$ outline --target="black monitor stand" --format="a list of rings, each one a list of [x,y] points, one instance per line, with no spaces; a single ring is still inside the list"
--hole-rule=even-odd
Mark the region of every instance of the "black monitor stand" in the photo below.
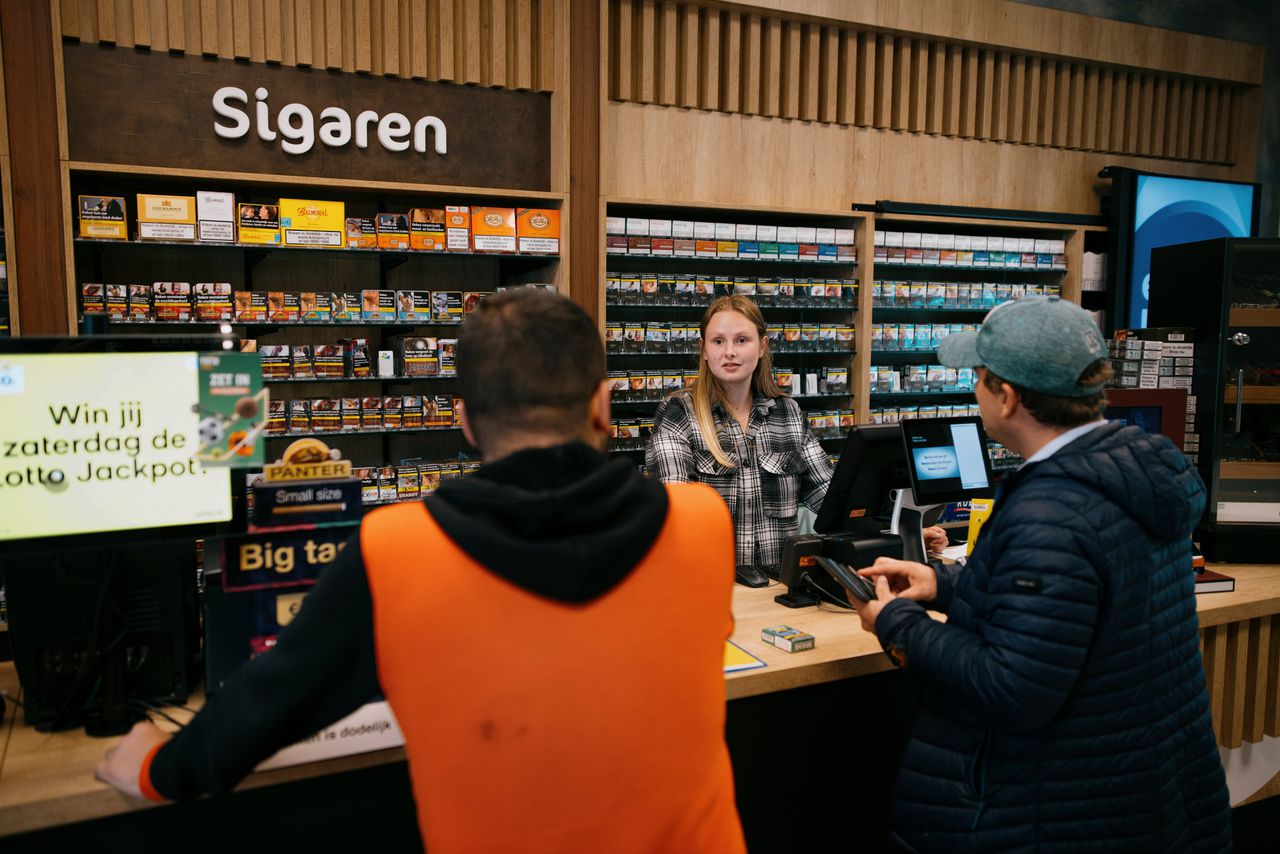
[[[897,535],[901,538],[903,551],[902,559],[919,563],[927,563],[927,550],[923,537],[923,530],[937,523],[946,504],[917,504],[912,488],[893,489],[892,496],[894,503],[889,533]]]

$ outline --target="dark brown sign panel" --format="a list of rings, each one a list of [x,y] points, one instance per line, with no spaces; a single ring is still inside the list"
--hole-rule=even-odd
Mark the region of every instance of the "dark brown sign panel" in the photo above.
[[[548,95],[145,51],[92,44],[63,44],[70,158],[81,161],[341,179],[419,183],[544,191],[550,189],[550,104]],[[215,131],[215,122],[230,130],[243,122],[214,112],[214,94],[224,87],[237,87],[247,95],[247,103],[232,98],[224,103],[242,112],[250,127],[240,138],[221,138]],[[280,110],[293,102],[310,110],[291,110],[286,119],[298,138],[310,112],[315,138],[306,153],[288,154],[282,144],[291,141],[280,133]],[[323,142],[324,109],[339,108],[352,122],[351,139],[337,148]],[[446,127],[447,153],[438,155],[435,125],[425,131],[425,151],[415,151],[413,126],[432,115]],[[390,119],[383,134],[397,143],[409,141],[407,151],[391,151],[378,140],[378,120],[395,112],[404,117]],[[260,138],[258,89],[265,89],[266,127],[277,136],[270,142]],[[330,139],[340,138],[340,116],[328,120]],[[362,125],[367,147],[356,147]]]

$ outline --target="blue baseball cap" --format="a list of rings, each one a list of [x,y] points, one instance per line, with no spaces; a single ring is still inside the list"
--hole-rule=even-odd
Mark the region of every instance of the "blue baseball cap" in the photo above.
[[[1028,297],[1002,304],[987,314],[979,330],[951,334],[942,340],[937,355],[943,366],[955,368],[984,367],[1016,386],[1058,397],[1081,397],[1095,394],[1103,388],[1103,384],[1081,385],[1078,378],[1095,362],[1108,356],[1103,336],[1087,312],[1072,302],[1051,297]]]

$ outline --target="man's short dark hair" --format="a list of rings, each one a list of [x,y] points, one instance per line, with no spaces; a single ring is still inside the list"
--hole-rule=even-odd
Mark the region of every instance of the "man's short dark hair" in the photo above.
[[[506,433],[526,433],[574,435],[582,431],[591,398],[606,375],[605,351],[596,325],[582,308],[565,298],[541,288],[515,288],[485,299],[466,319],[457,344],[458,392],[466,407],[467,416],[482,445]]]
[[[1008,382],[1018,393],[1021,403],[1038,422],[1046,426],[1062,428],[1072,428],[1095,421],[1101,417],[1107,404],[1104,388],[1094,394],[1080,397],[1065,397],[1047,394],[1024,388],[1002,378],[987,368],[983,382],[989,391],[998,393],[1002,384]],[[1096,361],[1087,367],[1078,380],[1079,385],[1090,386],[1106,382],[1114,373],[1109,361],[1104,358]]]

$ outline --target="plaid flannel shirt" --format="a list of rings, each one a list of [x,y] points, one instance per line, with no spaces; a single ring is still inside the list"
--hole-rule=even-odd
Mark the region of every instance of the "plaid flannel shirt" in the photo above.
[[[717,405],[713,411],[721,447],[737,465],[731,468],[720,465],[712,456],[694,417],[692,400],[686,392],[665,400],[657,410],[652,436],[646,448],[646,466],[650,474],[662,482],[703,482],[715,487],[729,507],[735,526],[736,562],[740,565],[778,565],[784,539],[796,533],[798,504],[801,500],[815,512],[820,507],[834,470],[827,455],[809,429],[807,419],[796,402],[789,397],[755,398],[746,435],[739,422]]]

